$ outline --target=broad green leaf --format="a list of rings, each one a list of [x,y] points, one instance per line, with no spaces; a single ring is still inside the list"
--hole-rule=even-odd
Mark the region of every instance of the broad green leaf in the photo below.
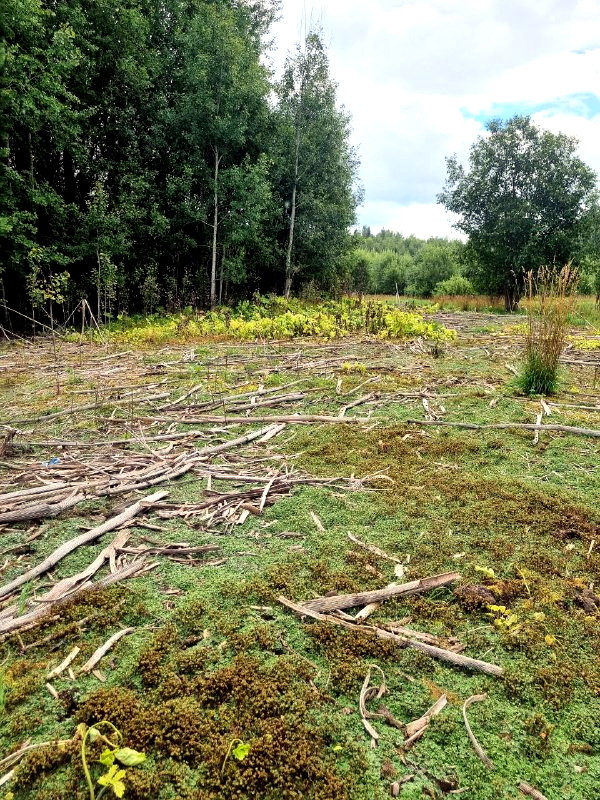
[[[107,748],[102,753],[99,758],[99,762],[108,767],[110,767],[113,765],[115,758],[115,751]]]
[[[475,571],[482,573],[486,577],[491,579],[495,579],[496,577],[494,570],[487,567],[481,566],[475,566]]]
[[[120,748],[114,751],[114,757],[125,766],[136,766],[144,762],[146,758],[145,753],[137,751],[131,748],[125,747],[124,748]]]
[[[119,770],[117,766],[113,765],[105,774],[97,780],[100,785],[112,788],[115,795],[120,798],[124,796],[125,786],[123,779],[126,773],[125,770]]]
[[[235,758],[239,761],[241,761],[245,759],[249,753],[250,749],[250,745],[242,742],[233,749],[232,753]]]

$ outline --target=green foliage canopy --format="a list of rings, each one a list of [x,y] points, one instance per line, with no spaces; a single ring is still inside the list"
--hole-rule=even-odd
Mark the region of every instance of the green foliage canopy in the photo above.
[[[471,255],[471,275],[482,290],[504,295],[507,311],[516,306],[522,293],[525,272],[548,264],[560,267],[576,256],[582,223],[592,204],[596,175],[576,154],[577,141],[573,138],[540,129],[528,117],[517,116],[505,122],[494,120],[487,124],[487,133],[479,138],[471,148],[468,170],[459,163],[455,155],[447,160],[447,183],[438,200],[449,210],[461,216],[455,227],[469,235],[468,249]]]

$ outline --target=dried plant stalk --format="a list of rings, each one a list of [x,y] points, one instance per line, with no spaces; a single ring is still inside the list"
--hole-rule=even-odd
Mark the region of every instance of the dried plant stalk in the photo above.
[[[568,317],[573,308],[575,297],[575,291],[579,278],[579,272],[568,263],[559,271],[543,266],[536,272],[530,271],[526,274],[525,283],[527,302],[528,324],[525,345],[525,362],[519,378],[520,387],[527,394],[554,394],[557,388],[559,360],[565,344],[568,324]]]

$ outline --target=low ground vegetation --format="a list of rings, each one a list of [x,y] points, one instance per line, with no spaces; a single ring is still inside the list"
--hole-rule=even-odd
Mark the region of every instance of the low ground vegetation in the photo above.
[[[81,755],[81,738],[90,727],[108,722],[118,730],[118,745],[145,755],[142,763],[111,773],[129,800],[276,800],[381,800],[396,791],[406,800],[453,797],[461,791],[474,800],[515,800],[524,780],[552,799],[591,800],[600,780],[599,716],[600,601],[594,588],[600,577],[600,490],[597,479],[600,362],[595,351],[599,330],[588,324],[570,329],[555,398],[526,397],[515,386],[527,317],[433,309],[421,322],[443,336],[403,327],[400,338],[365,329],[364,304],[360,323],[343,336],[302,337],[237,341],[225,332],[184,331],[172,321],[120,322],[101,337],[58,341],[56,356],[48,339],[4,343],[0,355],[4,434],[0,462],[4,493],[49,483],[88,481],[88,496],[56,517],[17,521],[2,520],[11,501],[0,499],[3,585],[32,568],[64,542],[109,519],[140,498],[140,493],[94,495],[101,479],[118,486],[123,467],[149,475],[191,463],[187,472],[141,493],[164,489],[170,493],[116,533],[129,538],[110,563],[117,572],[143,558],[157,566],[131,579],[76,593],[33,626],[2,634],[0,758],[29,743],[54,742],[3,764],[14,772],[0,790],[13,800],[89,800]],[[460,642],[463,654],[501,666],[502,678],[461,670],[407,646],[290,613],[277,598],[300,602],[332,593],[356,593],[455,570],[461,578],[432,592],[387,600],[367,620],[380,627],[392,622],[429,635],[446,648]],[[412,746],[384,717],[370,719],[380,738],[374,749],[361,720],[359,697],[367,672],[375,665],[385,673],[387,714],[403,725],[418,718],[445,694],[447,705]],[[30,612],[50,586],[83,570],[114,538],[114,532],[70,553],[51,570],[4,597],[1,623]],[[98,796],[109,770],[103,745],[88,736],[87,758]],[[495,769],[479,759],[466,733],[461,710],[467,698],[488,695],[469,709],[469,723]],[[90,672],[80,667],[123,626],[130,629]],[[268,434],[205,458],[196,454],[258,430]],[[498,430],[485,425],[533,423],[543,410],[542,428]],[[280,316],[247,308],[245,325]],[[81,648],[67,668],[54,672],[76,647]],[[286,305],[282,315],[312,314]],[[149,327],[160,330],[153,338],[138,334]],[[314,313],[336,317],[333,305]],[[465,430],[443,422],[484,426]]]

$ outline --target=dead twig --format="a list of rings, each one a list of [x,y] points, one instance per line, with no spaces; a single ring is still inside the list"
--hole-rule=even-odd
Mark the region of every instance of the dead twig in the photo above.
[[[334,624],[351,630],[363,632],[393,641],[402,647],[410,647],[421,651],[433,657],[455,666],[496,676],[502,676],[504,672],[503,668],[491,663],[468,657],[458,653],[435,646],[411,638],[400,636],[377,626],[367,625],[359,625],[336,616],[319,613],[304,605],[295,603],[280,595],[278,601],[301,617],[306,616],[319,621]]]
[[[119,527],[132,518],[142,510],[167,496],[168,492],[160,491],[146,497],[130,506],[118,515],[107,520],[100,525],[64,543],[56,549],[45,559],[41,563],[22,574],[9,583],[0,588],[0,598],[10,595],[19,587],[51,569],[66,556],[82,545],[89,543],[99,538],[105,533]]]
[[[592,429],[556,424],[551,424],[539,425],[531,423],[507,423],[481,424],[432,420],[420,420],[410,419],[406,420],[407,424],[422,426],[427,425],[454,427],[470,430],[502,430],[519,429],[546,432],[552,431],[556,432],[600,438],[600,430],[596,429]]]
[[[80,647],[76,646],[66,658],[57,666],[49,672],[47,676],[47,680],[51,680],[51,679],[60,675],[64,670],[68,668],[75,659],[79,653],[81,649]]]
[[[494,765],[486,753],[477,740],[472,731],[466,712],[472,703],[477,702],[481,702],[487,698],[487,694],[479,694],[477,695],[473,695],[464,702],[462,709],[462,714],[467,734],[476,753],[480,760],[490,769],[494,769]]]
[[[380,738],[378,733],[368,720],[372,718],[381,715],[372,713],[367,710],[366,705],[367,701],[374,699],[381,699],[387,692],[387,688],[385,676],[381,668],[376,665],[370,665],[362,686],[359,697],[359,709],[363,725],[371,737],[371,746],[375,747],[377,742]],[[371,677],[373,669],[377,671],[381,674],[381,683],[379,687],[370,686]]]
[[[535,800],[547,800],[547,798],[539,791],[526,782],[520,782],[518,787],[522,794],[532,797]]]
[[[440,713],[444,709],[447,704],[447,697],[444,693],[422,716],[405,726],[406,738],[402,745],[405,749],[409,747],[416,741],[423,736],[432,718]]]
[[[81,667],[80,672],[83,673],[88,673],[93,671],[104,656],[121,638],[128,634],[135,632],[136,628],[130,627],[121,630],[112,635],[104,644],[97,648],[87,662]]]
[[[364,548],[370,552],[382,558],[399,564],[403,564],[402,559],[389,555],[375,545],[369,544],[362,541],[352,534],[348,532],[348,538],[354,543]]]

